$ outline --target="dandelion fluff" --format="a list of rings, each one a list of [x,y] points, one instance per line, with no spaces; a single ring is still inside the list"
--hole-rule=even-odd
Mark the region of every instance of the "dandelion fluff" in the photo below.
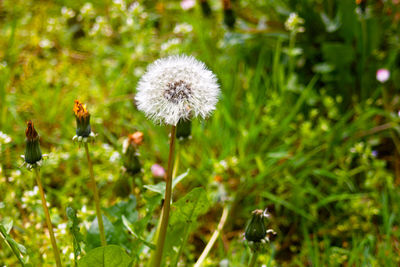
[[[201,62],[191,56],[181,55],[177,55],[157,60],[148,66],[146,73],[142,76],[138,84],[136,98],[138,109],[144,112],[146,116],[158,123],[164,123],[176,126],[179,120],[187,120],[198,116],[205,118],[209,116],[215,108],[219,95],[220,91],[216,76]]]

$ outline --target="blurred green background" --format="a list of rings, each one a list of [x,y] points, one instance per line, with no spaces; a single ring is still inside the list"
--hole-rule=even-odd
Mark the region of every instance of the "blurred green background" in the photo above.
[[[136,84],[148,64],[160,57],[181,53],[190,54],[203,61],[218,77],[223,94],[211,119],[193,122],[192,139],[179,144],[177,174],[190,172],[175,189],[173,198],[176,202],[194,187],[206,189],[209,205],[208,210],[194,224],[181,258],[181,266],[191,266],[200,255],[217,225],[224,206],[232,207],[223,231],[204,266],[218,266],[222,261],[230,266],[246,266],[251,251],[243,240],[243,232],[252,210],[268,208],[271,216],[267,226],[279,233],[269,251],[259,256],[259,262],[271,266],[398,266],[400,262],[399,226],[400,142],[399,112],[400,68],[399,42],[400,0],[292,0],[108,1],[64,1],[2,0],[0,7],[0,221],[13,221],[12,237],[26,247],[25,257],[35,266],[52,266],[54,262],[43,213],[32,173],[20,167],[24,150],[26,121],[32,119],[41,137],[42,152],[50,155],[41,170],[62,259],[66,266],[73,266],[73,248],[65,208],[70,206],[77,210],[81,230],[85,238],[84,251],[89,251],[98,242],[91,240],[91,222],[95,217],[84,150],[71,142],[76,130],[72,109],[75,98],[85,102],[92,118],[92,128],[98,135],[96,143],[91,147],[102,205],[109,220],[110,243],[122,245],[140,266],[149,258],[148,248],[130,234],[121,221],[122,214],[128,218],[143,238],[152,233],[160,214],[160,195],[145,187],[163,181],[151,174],[150,167],[156,162],[166,167],[168,151],[168,127],[155,125],[136,109],[134,99]],[[127,135],[138,130],[144,132],[144,145],[139,148],[143,172],[132,177],[122,171],[122,144]],[[8,246],[0,241],[0,266],[17,266],[17,261]],[[376,73],[380,68],[390,72],[390,79],[383,79]]]

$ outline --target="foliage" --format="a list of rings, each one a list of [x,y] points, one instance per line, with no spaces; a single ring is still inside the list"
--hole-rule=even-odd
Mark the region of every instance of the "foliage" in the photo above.
[[[177,53],[190,54],[203,61],[217,76],[221,85],[222,95],[213,116],[208,121],[192,121],[191,139],[178,143],[175,174],[182,174],[174,186],[170,230],[181,234],[170,237],[165,260],[182,266],[191,265],[197,260],[217,226],[224,205],[232,204],[225,227],[205,262],[205,266],[214,266],[228,262],[232,266],[246,266],[251,253],[243,241],[244,230],[252,210],[268,208],[271,215],[269,226],[279,234],[268,253],[258,255],[258,262],[274,266],[398,266],[400,260],[399,245],[400,161],[399,95],[400,86],[399,25],[400,8],[396,1],[371,1],[335,0],[231,1],[235,25],[231,28],[225,26],[221,1],[209,1],[211,14],[205,17],[199,4],[188,10],[182,10],[179,1],[1,1],[0,27],[0,212],[2,240],[0,244],[0,264],[15,267],[20,261],[8,244],[23,244],[27,251],[16,245],[18,256],[34,266],[55,265],[33,174],[20,168],[25,145],[24,128],[27,120],[32,119],[40,136],[42,152],[48,154],[41,171],[54,229],[64,265],[72,267],[77,256],[80,265],[116,252],[124,262],[140,265],[147,262],[152,251],[163,198],[163,180],[152,175],[150,167],[155,163],[167,166],[168,144],[167,129],[153,124],[137,111],[133,100],[137,82],[148,64],[158,58]],[[100,244],[84,150],[73,144],[75,119],[72,110],[75,98],[85,102],[91,114],[91,128],[98,136],[91,149],[109,247],[97,248]],[[138,130],[144,132],[144,144],[138,148],[142,171],[134,176],[123,171],[122,144],[127,135]],[[376,81],[376,71],[380,68],[390,69],[390,79],[384,83]],[[293,11],[303,20],[290,29],[284,25]],[[7,227],[6,218],[12,218],[14,227]],[[76,216],[66,210],[69,205],[76,211]]]

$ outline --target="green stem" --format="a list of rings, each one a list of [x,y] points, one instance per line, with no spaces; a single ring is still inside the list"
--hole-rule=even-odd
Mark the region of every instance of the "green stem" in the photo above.
[[[290,33],[289,48],[289,66],[288,77],[292,77],[291,76],[294,71],[294,60],[295,56],[292,54],[295,52],[293,52],[295,44],[295,38],[296,34],[294,31]]]
[[[35,168],[36,178],[36,179],[41,197],[42,204],[44,211],[46,222],[49,232],[53,250],[56,262],[56,267],[61,267],[61,261],[59,252],[54,234],[49,212],[48,209],[44,191],[43,188],[38,168]]]
[[[172,192],[172,175],[173,167],[172,169],[174,154],[175,141],[176,129],[176,125],[171,127],[170,139],[169,156],[168,160],[166,188],[165,193],[164,204],[160,229],[157,242],[156,252],[154,260],[154,265],[152,266],[158,267],[161,265],[164,245],[165,241],[168,224],[170,207]]]
[[[88,162],[88,164],[90,175],[92,186],[94,198],[96,209],[96,214],[97,216],[99,229],[101,242],[102,246],[106,246],[106,241],[103,223],[100,206],[100,203],[99,196],[95,179],[94,175],[92,162],[90,157],[88,145],[89,144],[85,143],[85,149]]]
[[[202,266],[203,261],[205,260],[211,250],[217,239],[224,226],[228,216],[230,209],[230,207],[232,206],[228,205],[226,206],[225,206],[222,213],[221,218],[216,230],[214,232],[206,246],[199,258],[195,264],[194,267],[198,267]]]
[[[0,235],[4,240],[5,243],[10,247],[14,254],[17,258],[21,265],[22,266],[24,267],[25,265],[25,264],[22,258],[19,250],[15,245],[9,238],[7,234],[7,232],[3,225],[0,224]]]
[[[258,253],[257,252],[253,252],[249,265],[249,267],[253,267],[255,265],[258,255]]]

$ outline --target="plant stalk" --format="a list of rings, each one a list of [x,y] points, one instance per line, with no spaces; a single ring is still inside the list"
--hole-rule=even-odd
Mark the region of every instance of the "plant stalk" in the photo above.
[[[255,265],[258,255],[258,253],[257,252],[253,252],[249,265],[249,267],[253,267]]]
[[[49,232],[53,250],[55,259],[56,261],[56,265],[57,267],[61,267],[61,261],[59,252],[54,234],[49,212],[47,205],[46,199],[41,180],[38,168],[35,168],[36,179],[41,197],[42,204],[44,211],[46,222]]]
[[[202,253],[195,264],[194,267],[200,267],[208,255],[216,241],[218,237],[224,226],[228,216],[230,208],[230,205],[226,205],[223,210],[220,221],[217,227],[206,246]]]
[[[100,206],[100,201],[96,183],[94,175],[93,166],[90,156],[89,151],[88,145],[89,144],[85,143],[85,149],[88,162],[88,164],[90,175],[92,186],[94,198],[96,209],[96,214],[97,216],[99,229],[101,242],[102,246],[106,246],[106,241],[103,223]]]
[[[172,175],[173,167],[172,169],[174,158],[174,151],[176,135],[176,126],[173,125],[171,128],[169,154],[167,171],[165,196],[164,200],[164,204],[163,208],[162,215],[161,225],[158,237],[155,257],[153,266],[158,267],[161,265],[164,245],[168,226],[170,207],[172,192]]]
[[[14,254],[18,260],[20,262],[21,266],[25,267],[26,266],[22,258],[19,250],[16,246],[15,243],[12,242],[12,240],[10,240],[7,234],[7,232],[4,226],[0,224],[0,235],[3,239],[5,243],[9,246]]]

